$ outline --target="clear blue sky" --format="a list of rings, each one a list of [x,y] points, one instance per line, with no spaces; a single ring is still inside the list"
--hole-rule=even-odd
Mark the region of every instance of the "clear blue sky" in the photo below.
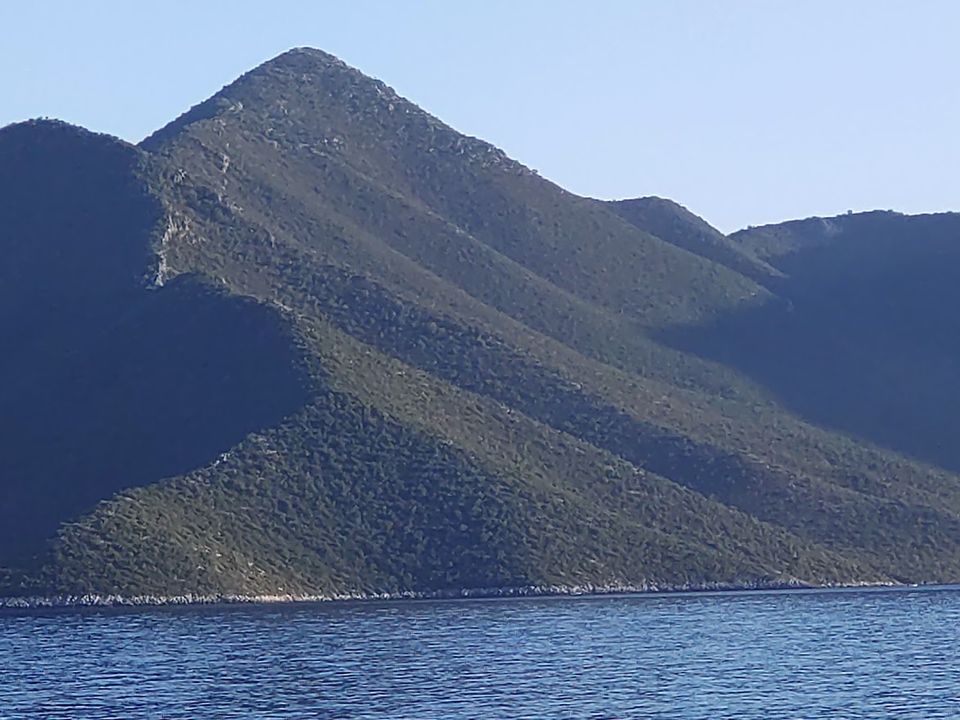
[[[878,208],[915,212],[960,209],[960,6],[955,0],[656,0],[586,0],[279,1],[0,1],[0,125],[36,116],[56,117],[136,141],[253,66],[295,45],[320,47],[382,80],[461,131],[486,139],[576,193],[606,198],[656,194],[676,199],[724,230],[796,217]]]

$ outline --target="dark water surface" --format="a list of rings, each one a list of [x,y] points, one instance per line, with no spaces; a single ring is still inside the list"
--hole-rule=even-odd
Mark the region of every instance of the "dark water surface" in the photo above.
[[[960,717],[960,652],[957,645],[960,616],[960,588],[886,591],[773,592],[516,600],[376,603],[0,614],[0,718],[19,718],[502,718],[956,718]]]

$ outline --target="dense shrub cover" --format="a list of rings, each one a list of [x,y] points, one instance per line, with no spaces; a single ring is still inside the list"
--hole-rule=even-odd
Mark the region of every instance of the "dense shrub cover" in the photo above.
[[[135,147],[56,122],[32,122],[0,129],[0,337],[3,341],[0,434],[0,581],[4,594],[346,594],[553,585],[688,586],[957,580],[960,570],[960,463],[949,437],[958,369],[951,325],[956,217],[910,218],[884,213],[761,228],[726,237],[675,203],[654,198],[610,204],[572,196],[481,141],[459,134],[380,84],[319,51],[296,49],[254,70]]]

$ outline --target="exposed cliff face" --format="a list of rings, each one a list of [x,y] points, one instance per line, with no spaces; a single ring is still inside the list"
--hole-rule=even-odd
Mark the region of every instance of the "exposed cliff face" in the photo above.
[[[942,360],[951,347],[928,326],[896,326],[913,349],[899,349],[850,314],[893,286],[897,305],[929,316],[947,297],[951,266],[917,265],[917,272],[891,280],[890,267],[856,262],[867,246],[839,243],[830,227],[871,237],[888,232],[891,258],[909,245],[920,222],[839,220],[727,238],[678,205],[655,198],[606,204],[570,195],[478,139],[464,137],[384,86],[324,53],[301,48],[255,69],[135,147],[59,124],[29,123],[0,130],[0,300],[0,335],[14,351],[0,358],[0,398],[12,411],[0,420],[0,566],[8,565],[4,593],[207,597],[446,593],[464,588],[749,586],[956,579],[960,574],[960,478],[853,438],[860,436],[951,467],[949,459],[874,431],[846,405],[805,407],[790,396],[794,376],[808,401],[830,391],[815,378],[846,379],[880,348],[911,388],[932,388],[917,370],[932,342]],[[835,378],[820,364],[783,371],[821,346],[839,356]],[[936,291],[912,296],[908,288],[936,269]],[[930,391],[908,409],[950,412]],[[949,227],[929,247],[949,252]],[[825,320],[827,297],[847,309]]]

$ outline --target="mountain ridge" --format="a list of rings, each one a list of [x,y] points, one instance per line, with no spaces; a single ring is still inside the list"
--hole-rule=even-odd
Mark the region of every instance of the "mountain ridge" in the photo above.
[[[125,307],[131,332],[171,327],[194,315],[195,335],[175,343],[158,339],[142,378],[169,378],[155,390],[160,398],[182,397],[182,387],[234,389],[160,413],[132,414],[136,393],[83,363],[50,371],[63,388],[90,386],[90,398],[114,398],[94,415],[109,426],[120,417],[139,417],[146,437],[161,417],[207,413],[191,435],[203,450],[191,467],[136,484],[133,469],[114,471],[116,486],[96,491],[100,470],[77,471],[68,481],[99,495],[67,503],[55,533],[30,523],[45,506],[42,498],[4,494],[0,521],[19,515],[23,553],[0,543],[6,595],[183,596],[449,593],[496,586],[688,587],[948,581],[960,575],[960,479],[952,471],[896,454],[855,415],[839,433],[831,417],[785,402],[775,352],[762,367],[745,363],[736,348],[765,339],[814,277],[771,228],[725,237],[681,206],[657,198],[609,204],[572,196],[482,141],[460,135],[394,92],[323,52],[298,49],[264,63],[125,152],[131,163],[113,174],[114,189],[88,180],[106,161],[77,154],[76,180],[59,189],[64,205],[51,204],[55,160],[81,152],[76,144],[53,146],[26,126],[0,129],[0,157],[16,158],[0,186],[0,216],[17,219],[17,237],[38,237],[52,248],[67,235],[87,236],[77,207],[95,219],[111,213],[148,226],[145,254],[124,273],[137,281],[128,292],[102,285],[106,307]],[[40,328],[53,358],[68,344],[68,336],[44,318],[28,290],[17,290],[0,329],[19,341],[25,327]],[[21,466],[0,478],[29,472],[62,486],[70,472],[39,461],[53,446],[39,434],[22,441]],[[54,380],[17,370],[24,409]],[[114,438],[97,455],[136,458],[143,441]],[[155,311],[123,297],[178,298],[186,287],[186,303]],[[15,184],[28,166],[47,171],[28,192]],[[63,313],[90,289],[77,282],[56,306]],[[937,226],[929,240],[948,251],[951,228]],[[30,279],[30,264],[17,259],[9,272]],[[797,333],[812,345],[825,340],[812,328]],[[116,323],[96,314],[90,327]],[[909,222],[883,232],[914,232]]]

